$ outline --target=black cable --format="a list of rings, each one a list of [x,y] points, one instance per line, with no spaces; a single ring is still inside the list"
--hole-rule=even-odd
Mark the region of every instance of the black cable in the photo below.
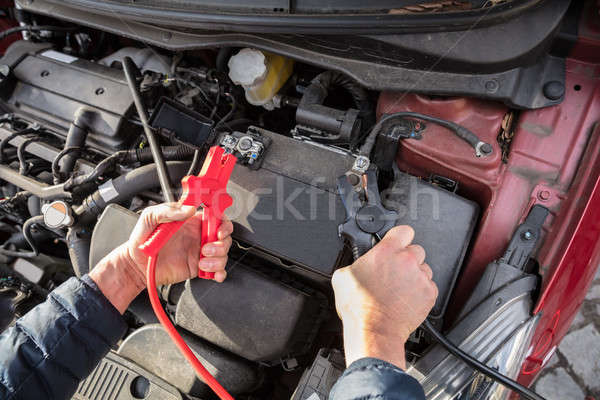
[[[147,138],[157,170],[160,185],[163,192],[164,201],[171,203],[176,201],[171,187],[171,183],[167,172],[166,165],[160,146],[148,121],[148,117],[146,113],[135,77],[134,72],[136,67],[133,61],[130,57],[124,57],[122,64],[128,84],[130,90]]]
[[[223,125],[227,123],[231,118],[237,109],[237,103],[234,96],[230,93],[224,93],[225,96],[229,98],[232,104],[231,109],[222,119],[218,121],[215,125],[213,129],[215,132]]]
[[[93,182],[112,169],[118,164],[123,164],[127,165],[138,162],[144,163],[153,161],[152,154],[146,149],[121,150],[102,160],[93,170],[86,174],[82,175],[72,176],[64,183],[63,188],[66,191],[71,191],[77,187]],[[162,148],[162,153],[167,161],[176,161],[187,160],[192,154],[191,150],[182,146],[168,146]]]
[[[190,80],[182,78],[178,76],[172,76],[174,77],[170,77],[165,81],[174,81],[182,83],[190,86],[197,90],[201,93],[205,100],[205,102],[208,108],[212,108],[214,106],[213,102],[205,91],[197,84]]]
[[[491,145],[482,141],[475,133],[464,127],[453,122],[428,115],[414,112],[397,112],[399,113],[388,114],[382,117],[372,129],[368,135],[363,145],[360,149],[360,155],[370,157],[374,147],[378,135],[386,123],[396,119],[400,119],[411,118],[430,122],[441,126],[450,130],[474,148],[477,156],[484,155],[489,155],[493,150]]]
[[[210,120],[214,120],[213,119],[217,114],[219,103],[220,103],[221,93],[220,84],[219,86],[218,80],[215,80],[217,85],[217,94],[216,96],[215,105],[211,111],[211,113],[209,117]]]
[[[60,162],[63,157],[71,153],[77,152],[81,152],[82,147],[76,146],[71,146],[73,147],[68,147],[64,149],[59,153],[57,155],[54,159],[52,163],[52,167],[53,183],[57,185],[61,183]]]
[[[48,26],[32,26],[28,25],[26,26],[19,26],[7,29],[7,30],[0,32],[0,40],[1,40],[13,34],[25,31],[30,32],[48,31],[63,32],[69,32],[78,30],[76,27],[70,27]]]
[[[185,176],[195,175],[195,171],[197,170],[198,166],[200,163],[200,150],[195,150],[193,159],[188,171]]]
[[[33,258],[39,256],[39,251],[31,233],[31,229],[35,224],[45,226],[44,217],[40,215],[41,216],[35,216],[29,219],[23,224],[22,229],[23,235],[25,239],[33,251],[25,252],[9,250],[3,247],[0,247],[0,254],[11,257],[28,258]]]
[[[36,126],[30,127],[12,133],[8,136],[0,141],[0,163],[4,163],[4,152],[6,147],[11,141],[17,137],[29,134],[39,132],[40,128]]]
[[[41,142],[47,140],[46,138],[37,136],[27,139],[20,144],[17,149],[17,155],[19,162],[19,173],[23,175],[27,175],[29,173],[30,167],[27,163],[25,159],[25,151],[27,147],[32,143],[37,142]]]
[[[437,340],[448,352],[461,360],[470,367],[511,390],[527,399],[534,400],[545,400],[543,397],[512,379],[489,367],[466,353],[452,343],[444,336],[434,328],[428,320],[425,320],[422,327]]]

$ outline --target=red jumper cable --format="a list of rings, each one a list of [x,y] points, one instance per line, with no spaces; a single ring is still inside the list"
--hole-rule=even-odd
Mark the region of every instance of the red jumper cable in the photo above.
[[[198,176],[185,176],[182,181],[183,193],[179,204],[203,208],[201,228],[201,245],[216,241],[219,227],[225,210],[232,205],[233,201],[226,191],[227,184],[236,162],[236,157],[231,154],[226,154],[222,147],[214,146],[210,150],[206,158],[202,169]],[[223,400],[233,400],[233,398],[206,369],[197,358],[179,334],[167,316],[159,300],[156,284],[156,261],[160,250],[183,225],[186,221],[177,221],[159,225],[140,248],[148,256],[147,279],[147,287],[152,307],[158,319],[180,351],[192,366],[199,377]],[[214,273],[198,270],[198,277],[205,279],[214,279]]]

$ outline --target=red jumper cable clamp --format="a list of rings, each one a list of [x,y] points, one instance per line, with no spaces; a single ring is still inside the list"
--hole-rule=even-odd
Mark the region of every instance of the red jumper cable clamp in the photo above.
[[[233,201],[226,190],[227,184],[236,162],[236,157],[232,154],[226,154],[223,148],[215,146],[209,150],[201,171],[198,176],[187,176],[183,178],[182,183],[183,192],[180,200],[180,204],[189,206],[202,207],[201,244],[203,245],[217,240],[217,233],[225,210],[232,205]],[[147,256],[155,256],[168,241],[183,225],[186,221],[176,221],[159,225],[147,240],[140,248]],[[199,270],[198,277],[205,279],[214,279],[214,273]]]
[[[201,245],[216,241],[223,214],[228,207],[232,205],[233,201],[226,191],[227,184],[236,162],[236,157],[231,154],[226,154],[223,148],[214,145],[210,150],[206,158],[202,169],[198,176],[186,176],[182,181],[183,193],[179,203],[183,205],[203,207],[201,229]],[[158,319],[180,351],[192,366],[197,374],[218,396],[222,400],[233,400],[233,398],[206,369],[197,358],[179,334],[166,314],[159,299],[156,284],[156,264],[159,251],[178,230],[182,227],[185,221],[177,221],[159,225],[146,241],[140,248],[148,257],[147,278],[148,293],[152,307]],[[199,270],[199,277],[205,279],[214,279],[214,273]]]

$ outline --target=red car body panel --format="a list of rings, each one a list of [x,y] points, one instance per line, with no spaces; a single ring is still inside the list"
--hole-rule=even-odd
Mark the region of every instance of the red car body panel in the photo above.
[[[401,143],[397,160],[401,169],[418,176],[427,177],[431,174],[438,174],[460,182],[459,193],[477,201],[482,209],[481,218],[448,309],[449,316],[459,311],[487,265],[502,255],[516,227],[525,217],[534,204],[544,205],[552,212],[544,227],[544,239],[536,257],[542,279],[541,290],[534,312],[542,314],[519,380],[525,384],[530,384],[567,331],[583,300],[600,261],[600,124],[600,78],[600,32],[597,12],[584,12],[580,37],[567,62],[565,100],[559,105],[543,109],[522,111],[517,116],[508,159],[503,163],[498,139],[503,119],[509,110],[502,104],[477,99],[432,97],[409,94],[383,92],[379,98],[378,115],[402,111],[420,112],[455,121],[477,133],[483,141],[494,144],[494,153],[486,158],[476,158],[471,147],[441,127],[429,123],[421,140],[408,140]]]

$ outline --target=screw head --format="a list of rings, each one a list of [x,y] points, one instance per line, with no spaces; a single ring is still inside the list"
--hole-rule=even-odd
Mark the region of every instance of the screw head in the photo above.
[[[523,239],[527,241],[532,240],[534,238],[534,234],[529,229],[522,234]]]
[[[253,142],[251,138],[245,137],[244,137],[240,139],[238,143],[238,147],[241,151],[245,151],[249,150],[252,146]]]
[[[538,198],[543,201],[546,201],[550,199],[551,195],[550,191],[546,190],[543,190],[538,193]]]
[[[492,145],[488,143],[486,143],[482,145],[480,149],[482,153],[487,155],[492,153],[493,149]]]

